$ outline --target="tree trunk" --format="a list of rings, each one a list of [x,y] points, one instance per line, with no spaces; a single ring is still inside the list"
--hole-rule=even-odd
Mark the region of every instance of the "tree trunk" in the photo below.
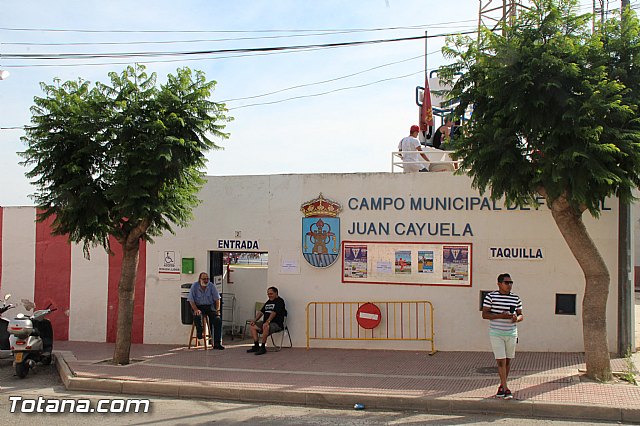
[[[129,237],[127,240],[122,242],[123,248],[123,256],[121,274],[118,286],[118,310],[116,340],[115,348],[113,358],[113,362],[118,365],[124,365],[129,364],[130,360],[131,335],[132,331],[135,291],[135,284],[139,259],[139,239],[137,238],[131,242]]]
[[[562,196],[550,204],[553,217],[560,231],[581,268],[585,277],[585,288],[582,309],[583,333],[587,377],[601,381],[608,381],[612,378],[608,345],[606,323],[606,309],[610,283],[610,275],[605,263],[582,221],[582,212],[577,211],[568,204],[566,197]]]

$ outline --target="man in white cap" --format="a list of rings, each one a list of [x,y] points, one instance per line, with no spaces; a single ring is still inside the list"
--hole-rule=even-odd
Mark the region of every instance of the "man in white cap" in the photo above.
[[[419,140],[417,139],[420,129],[418,125],[412,125],[410,129],[410,135],[402,139],[399,143],[398,150],[402,152],[403,166],[403,173],[418,172],[428,172],[427,165],[421,162],[420,157],[428,164],[429,160],[426,154],[422,152],[422,149]]]

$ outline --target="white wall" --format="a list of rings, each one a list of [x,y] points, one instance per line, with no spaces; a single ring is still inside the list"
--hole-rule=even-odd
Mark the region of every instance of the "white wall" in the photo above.
[[[12,294],[10,302],[18,306],[14,309],[7,314],[13,316],[21,312],[26,313],[21,302],[22,298],[34,302],[35,258],[35,224],[36,210],[31,207],[18,207],[14,208],[5,208],[3,213],[2,244],[2,295],[8,293]]]
[[[516,284],[513,291],[521,296],[524,304],[525,321],[520,325],[520,349],[531,351],[582,351],[581,306],[584,283],[583,275],[561,236],[546,206],[531,211],[483,210],[412,211],[408,209],[379,211],[352,210],[347,207],[350,197],[414,197],[477,196],[468,178],[447,173],[415,174],[360,173],[356,174],[330,174],[210,177],[200,196],[204,202],[195,210],[195,218],[190,227],[159,238],[148,250],[145,319],[145,343],[186,342],[185,328],[179,324],[179,283],[195,281],[195,276],[182,276],[180,281],[159,281],[157,275],[157,250],[178,250],[185,257],[196,257],[196,271],[207,270],[207,251],[216,250],[219,239],[257,240],[260,250],[271,253],[267,282],[256,285],[244,299],[244,289],[235,291],[242,306],[262,299],[267,285],[276,285],[286,300],[295,346],[303,346],[305,333],[305,306],[310,301],[431,300],[435,307],[436,349],[441,350],[490,350],[486,334],[487,322],[481,319],[479,308],[479,290],[494,290],[497,273],[510,272]],[[425,286],[341,283],[341,261],[321,270],[308,265],[301,255],[301,204],[317,197],[322,192],[325,197],[342,203],[344,209],[341,215],[341,240],[400,242],[469,242],[473,244],[473,282],[470,288]],[[354,221],[383,222],[451,222],[462,228],[467,222],[473,230],[473,236],[446,236],[346,235]],[[617,202],[609,202],[598,221],[585,215],[585,222],[609,267],[612,283],[617,283]],[[544,247],[545,260],[491,260],[487,254],[490,246]],[[556,293],[577,293],[577,316],[563,316],[554,314]],[[280,274],[278,252],[299,253],[300,275]],[[616,332],[616,286],[612,284],[608,304],[608,327],[610,347],[614,347]],[[375,341],[358,342],[358,347],[384,347]],[[394,347],[409,349],[410,345],[395,342]],[[353,346],[337,342],[331,346]]]
[[[71,252],[71,280],[69,318],[69,340],[104,342],[106,337],[108,285],[108,278],[109,256],[103,248],[97,247],[92,250],[90,261],[85,258],[81,244],[73,244]]]
[[[231,293],[235,295],[236,299],[236,306],[234,322],[238,328],[244,327],[247,319],[254,318],[255,314],[255,302],[263,302],[267,300],[266,291],[268,284],[268,272],[267,268],[251,268],[235,267],[232,265],[231,269],[232,271],[231,276],[232,284],[225,282],[224,287],[225,293]],[[225,324],[231,319],[225,318]],[[287,297],[283,293],[282,297]],[[270,284],[277,286],[278,284]],[[246,335],[250,335],[248,331]]]

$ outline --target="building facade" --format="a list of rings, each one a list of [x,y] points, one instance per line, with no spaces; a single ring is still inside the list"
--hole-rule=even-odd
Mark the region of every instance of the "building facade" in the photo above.
[[[520,349],[530,351],[583,351],[581,305],[584,288],[583,275],[544,203],[537,209],[512,208],[472,189],[469,177],[442,173],[406,174],[374,173],[328,174],[209,177],[191,225],[156,239],[154,243],[143,245],[139,264],[133,342],[156,343],[187,343],[189,326],[181,323],[181,284],[196,282],[198,273],[207,270],[224,292],[234,296],[235,306],[225,320],[239,331],[254,313],[255,302],[266,300],[267,286],[277,286],[287,305],[289,326],[294,346],[306,346],[308,334],[317,337],[320,329],[331,338],[310,341],[313,347],[347,347],[422,350],[430,346],[421,338],[422,328],[432,329],[436,350],[490,351],[486,321],[481,319],[480,305],[484,292],[496,289],[496,275],[508,271],[515,282],[513,290],[523,301],[525,321],[520,324]],[[84,259],[81,246],[69,245],[63,237],[51,237],[48,223],[35,224],[35,208],[2,207],[0,293],[12,293],[12,301],[34,300],[37,306],[51,303],[60,309],[52,315],[57,340],[114,341],[120,254],[109,256],[100,248],[93,248],[90,260]],[[609,347],[615,350],[617,307],[617,251],[618,209],[616,200],[605,200],[599,220],[586,215],[583,220],[609,268],[611,280],[607,314]],[[343,302],[374,302],[381,307],[381,322],[372,329],[356,329],[359,337],[352,339],[354,310]],[[213,264],[227,252],[268,253],[268,268],[219,267]],[[385,302],[429,301],[433,313],[412,311],[412,306]],[[327,311],[317,310],[320,302],[332,303]]]

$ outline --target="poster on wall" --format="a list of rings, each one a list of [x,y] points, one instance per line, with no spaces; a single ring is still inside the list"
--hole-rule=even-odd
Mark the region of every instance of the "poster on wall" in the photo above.
[[[400,284],[411,285],[472,286],[472,243],[414,243],[343,241],[343,263],[342,283]]]
[[[343,252],[344,254],[345,265],[343,269],[344,277],[357,278],[367,278],[367,245],[346,245]]]
[[[433,273],[433,260],[434,258],[433,251],[418,251],[418,273]]]
[[[469,267],[468,260],[469,255],[468,248],[457,246],[443,246],[443,280],[461,281],[465,281],[468,276]]]
[[[400,250],[395,252],[395,274],[411,274],[411,251]]]

